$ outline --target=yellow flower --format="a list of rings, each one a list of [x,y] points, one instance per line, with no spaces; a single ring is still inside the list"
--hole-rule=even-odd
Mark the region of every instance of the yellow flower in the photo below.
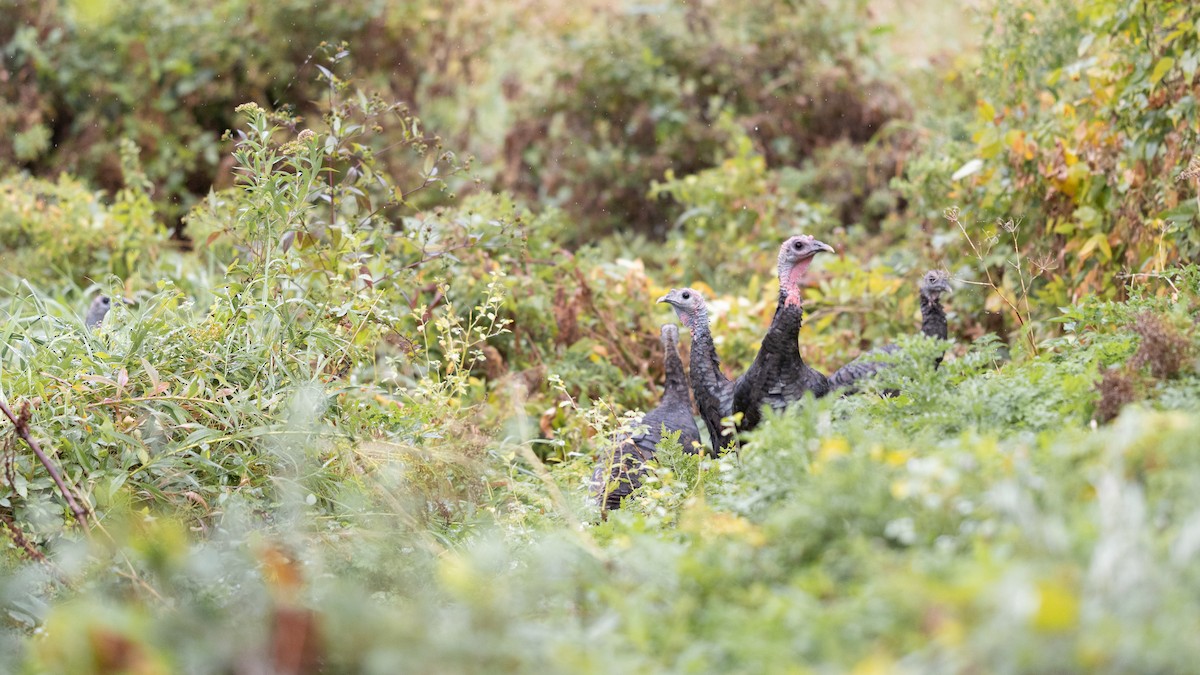
[[[813,474],[818,474],[822,472],[825,465],[837,458],[847,455],[849,451],[849,445],[845,438],[839,436],[825,439],[818,450],[813,460],[811,469]]]
[[[1033,627],[1046,632],[1059,632],[1073,628],[1077,624],[1079,612],[1079,600],[1072,590],[1059,583],[1044,581],[1038,583],[1039,608],[1032,618]]]

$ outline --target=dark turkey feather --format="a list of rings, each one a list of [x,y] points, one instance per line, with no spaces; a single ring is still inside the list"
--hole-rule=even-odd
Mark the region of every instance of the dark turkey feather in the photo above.
[[[663,395],[658,406],[644,415],[635,432],[615,440],[612,447],[603,454],[593,473],[591,484],[592,493],[602,511],[619,508],[621,500],[639,486],[645,471],[644,464],[653,457],[664,435],[679,432],[679,442],[685,451],[695,452],[700,443],[699,432],[694,420],[687,379],[678,350],[678,327],[672,324],[662,326],[661,338],[664,350],[665,382]]]
[[[948,329],[945,311],[937,296],[932,297],[922,294],[920,298],[920,304],[922,316],[922,334],[942,340],[946,340],[948,335]]]
[[[781,410],[791,403],[801,399],[808,391],[818,398],[830,392],[830,382],[823,374],[807,365],[801,356],[798,344],[799,331],[802,324],[803,310],[801,305],[781,303],[752,365],[734,386],[733,411],[743,415],[738,428],[743,431],[755,428],[761,420],[761,411],[765,404],[776,410]]]
[[[891,364],[874,360],[878,355],[894,353],[899,348],[893,344],[889,344],[861,355],[853,361],[845,365],[830,376],[830,382],[834,389],[842,389],[844,393],[857,393],[853,385],[872,376]]]
[[[591,481],[591,492],[602,513],[620,508],[621,501],[640,485],[645,471],[644,464],[654,456],[653,448],[646,448],[636,442],[633,437],[626,437],[615,440],[611,449],[605,453],[595,467]]]
[[[948,334],[948,328],[945,310],[941,302],[941,293],[951,291],[948,276],[940,270],[935,270],[927,273],[920,288],[920,305],[922,317],[922,333],[927,336],[936,338],[940,340],[947,340]],[[939,354],[934,366],[939,368],[944,356]]]

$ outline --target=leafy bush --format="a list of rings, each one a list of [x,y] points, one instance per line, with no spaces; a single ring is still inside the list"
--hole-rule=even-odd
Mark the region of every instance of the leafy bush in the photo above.
[[[166,247],[166,236],[155,220],[153,208],[147,195],[140,187],[122,190],[112,208],[107,208],[98,194],[70,176],[64,175],[55,183],[26,177],[13,177],[0,181],[0,243],[6,251],[1,258],[6,267],[35,283],[55,282],[79,285],[104,281],[110,273],[124,279],[136,278],[148,267],[153,268]]]
[[[1115,270],[1151,275],[1200,252],[1196,231],[1197,206],[1195,177],[1187,171],[1196,143],[1195,75],[1200,43],[1186,2],[1145,3],[1122,0],[1097,0],[1068,4],[1034,1],[994,4],[981,63],[1005,65],[974,69],[979,98],[966,140],[941,145],[908,172],[913,189],[905,191],[914,213],[930,228],[939,228],[939,214],[951,203],[960,207],[965,228],[977,242],[998,236],[1004,245],[989,248],[976,267],[988,267],[1002,279],[1002,292],[1012,299],[1023,292],[1010,266],[1013,250],[1001,225],[1015,223],[1017,256],[1040,262],[1046,273],[1028,294],[1042,307],[1064,306],[1093,293],[1116,298],[1123,289]]]
[[[861,144],[872,138],[891,119],[904,115],[904,100],[883,78],[869,38],[857,29],[865,14],[865,3],[853,0],[830,3],[776,3],[772,2],[668,4],[650,13],[603,13],[591,27],[562,37],[573,56],[556,64],[547,82],[529,92],[505,141],[504,186],[562,207],[600,233],[627,229],[661,234],[674,215],[668,204],[645,199],[645,185],[670,171],[681,177],[720,164],[733,131],[739,127],[752,138],[769,165],[795,165],[819,147],[842,138]]]
[[[117,143],[124,137],[141,147],[146,170],[161,217],[173,223],[215,184],[220,188],[231,183],[229,149],[221,136],[235,125],[234,107],[249,100],[265,106],[290,105],[297,114],[317,114],[329,82],[314,75],[342,61],[354,62],[365,73],[383,72],[397,79],[393,98],[414,101],[423,59],[435,34],[414,23],[386,20],[383,5],[366,1],[313,7],[308,1],[276,3],[267,8],[242,0],[181,4],[161,1],[130,4],[56,2],[38,6],[19,0],[5,0],[0,6],[13,20],[0,27],[0,51],[6,76],[0,80],[0,123],[14,132],[0,140],[0,161],[40,175],[54,176],[66,170],[114,193],[123,183]],[[350,38],[365,52],[357,62],[339,45]],[[414,15],[426,8],[420,2],[405,5]],[[406,166],[398,161],[389,167],[397,174]]]
[[[1126,2],[1099,0],[1072,7],[1026,2],[997,10],[985,54],[1016,54],[1013,71],[970,57],[884,87],[915,103],[914,124],[840,129],[833,115],[843,109],[862,122],[879,110],[876,36],[857,3],[700,4],[643,16],[612,7],[441,6],[357,4],[330,9],[329,32],[362,30],[354,58],[333,46],[313,57],[320,92],[300,112],[251,103],[219,114],[242,122],[225,139],[234,178],[186,211],[188,246],[170,246],[156,223],[172,220],[153,146],[122,142],[121,191],[110,197],[67,175],[54,182],[18,174],[0,180],[0,232],[10,270],[0,313],[0,389],[13,417],[0,424],[0,671],[46,672],[773,671],[803,667],[822,672],[1187,672],[1195,658],[1200,456],[1194,442],[1200,417],[1200,269],[1165,264],[1107,282],[1091,229],[1054,233],[1083,263],[1044,257],[1038,235],[1061,195],[1033,199],[1057,178],[1003,184],[1029,167],[988,159],[954,179],[981,141],[969,132],[1031,123],[1087,147],[1044,110],[1019,109],[1043,41],[1053,69],[1079,56],[1081,16],[1104,28],[1187,23],[1171,2],[1130,17]],[[661,377],[656,325],[676,318],[653,300],[672,286],[695,285],[710,299],[717,350],[732,373],[749,365],[775,308],[775,247],[799,229],[838,247],[813,265],[800,344],[806,360],[828,371],[878,343],[901,347],[860,395],[809,400],[769,418],[732,453],[709,459],[664,440],[638,491],[603,521],[586,489],[594,462],[618,430],[656,402]],[[415,111],[460,122],[453,135],[478,144],[483,109],[491,134],[505,135],[508,104],[525,123],[549,99],[563,125],[519,157],[539,172],[556,170],[538,148],[580,151],[571,190],[623,166],[610,185],[677,217],[664,241],[633,230],[593,237],[607,226],[562,193],[551,199],[488,193],[495,156],[468,188],[470,162],[446,147]],[[91,91],[102,84],[31,80],[34,46],[60,60],[86,44],[137,46],[139,31],[161,28],[150,67],[192,62],[163,41],[247,8],[235,3],[106,10],[52,5],[0,35],[7,47],[0,85],[7,92]],[[948,343],[917,335],[916,273],[944,265],[958,277]],[[1132,73],[1150,62],[1121,29],[1086,46],[1098,73]],[[202,112],[173,98],[174,74],[132,83],[112,75],[114,89],[160,95],[162,118],[111,123],[158,125]],[[637,123],[631,141],[559,86],[573,81]],[[45,172],[45,133],[18,124],[11,151]],[[97,330],[81,327],[82,296],[97,290],[120,299]],[[401,50],[411,58],[375,96],[345,78],[351,67],[369,81]],[[960,102],[976,93],[1011,105],[1002,120],[966,120]],[[273,9],[215,38],[197,54],[280,23]],[[1115,103],[1064,79],[1058,91],[1093,113]],[[981,234],[977,210],[986,198],[1004,206],[1001,220]],[[1163,56],[1194,36],[1147,30]],[[548,65],[502,59],[549,45]],[[799,97],[827,92],[836,106],[788,107]],[[274,32],[247,59],[279,59]],[[662,159],[695,151],[702,161],[670,171]],[[1186,48],[1150,92],[1181,75]],[[1132,190],[1110,203],[1145,205],[1156,199]],[[577,43],[593,73],[560,56]],[[84,18],[51,40],[35,31]],[[488,107],[446,110],[503,91]],[[413,42],[374,50],[393,35],[413,35]],[[5,101],[0,120],[31,110]],[[85,507],[75,525],[66,495]],[[632,90],[662,107],[638,108]],[[319,91],[301,74],[295,91]]]

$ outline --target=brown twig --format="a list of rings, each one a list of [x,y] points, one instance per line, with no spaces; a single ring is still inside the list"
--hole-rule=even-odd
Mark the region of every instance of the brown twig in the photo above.
[[[635,370],[649,380],[648,371],[645,361],[635,360],[624,344],[621,336],[616,332],[612,321],[604,320],[607,316],[595,304],[593,291],[580,270],[576,269],[574,274],[581,287],[581,299],[592,314],[602,318],[600,325],[603,329],[603,334],[609,338],[608,343],[614,348],[625,363],[628,370]]]
[[[1022,254],[1019,247],[1015,227],[1008,229],[1012,240],[1015,258],[1015,262],[1008,263],[1016,269],[1022,290],[1022,297],[1025,310],[1026,316],[1031,316],[1031,312],[1029,304],[1029,290],[1024,275],[1024,271],[1022,267]],[[1010,219],[1009,224],[1013,223]],[[1036,355],[1036,347],[1034,352]]]
[[[1160,279],[1168,283],[1177,295],[1179,291],[1169,275],[1158,273],[1127,273],[1115,275],[1117,279],[1151,278]]]
[[[991,288],[1011,310],[1022,330],[1033,355],[1038,355],[1038,350],[1031,331],[1024,316],[1014,302],[1010,300],[994,281],[990,267],[986,264],[983,254],[977,246],[958,217],[958,207],[949,207],[944,213],[944,217],[958,227],[964,236],[984,270],[988,280],[986,284],[979,282],[972,282],[978,285],[985,285]],[[1016,252],[1018,261],[1016,267],[1023,289],[1025,289],[1025,282],[1019,265],[1020,257],[1020,250],[1016,243],[1014,233],[1014,248]],[[1027,308],[1028,304],[1027,291],[1023,290]]]
[[[104,407],[122,406],[133,403],[142,402],[176,401],[209,404],[219,404],[219,401],[201,398],[183,396],[165,395],[159,395],[157,396],[142,396],[130,397],[119,399],[107,399],[85,405],[84,407],[89,410]]]
[[[22,549],[29,558],[35,561],[45,563],[46,559],[45,555],[26,537],[23,531],[15,521],[11,517],[6,514],[0,513],[0,525],[8,534],[10,538],[18,547]]]
[[[87,513],[78,503],[65,483],[59,471],[53,464],[29,431],[27,420],[24,414],[18,419],[4,401],[0,400],[0,411],[13,423],[17,433],[33,451],[39,460],[48,472],[68,504],[72,512],[81,525],[87,526]]]

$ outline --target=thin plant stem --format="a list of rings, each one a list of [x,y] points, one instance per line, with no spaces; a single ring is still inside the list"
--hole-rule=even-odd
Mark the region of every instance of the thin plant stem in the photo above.
[[[0,400],[0,410],[12,423],[17,433],[32,450],[52,478],[80,525],[87,526],[87,512],[76,500],[72,492],[66,484],[61,474],[31,434],[28,425],[28,421],[24,414],[19,419],[4,401]]]

